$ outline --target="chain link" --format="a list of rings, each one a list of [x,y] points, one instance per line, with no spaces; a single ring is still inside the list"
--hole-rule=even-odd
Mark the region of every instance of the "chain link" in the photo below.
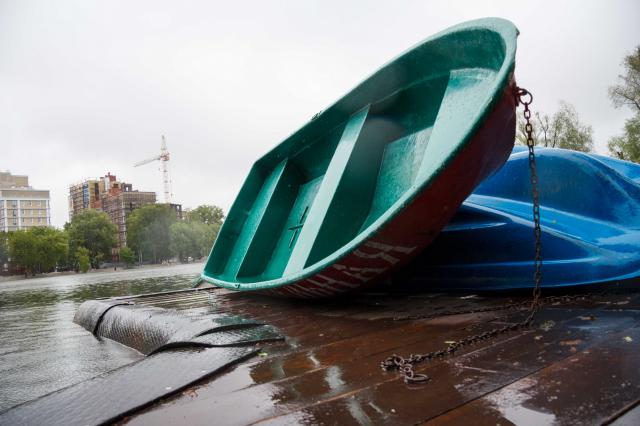
[[[529,313],[523,321],[495,328],[479,334],[468,336],[451,343],[443,349],[422,354],[411,354],[407,359],[395,354],[381,362],[382,369],[386,371],[397,370],[404,378],[406,384],[419,384],[428,382],[431,378],[425,374],[415,373],[414,366],[419,363],[430,360],[443,358],[453,354],[463,347],[493,338],[503,334],[530,327],[537,312],[542,308],[543,302],[541,295],[542,265],[540,217],[538,183],[538,179],[535,154],[534,150],[533,127],[531,123],[531,111],[529,107],[533,100],[532,94],[525,89],[516,87],[514,91],[515,105],[524,105],[525,130],[527,139],[528,155],[528,162],[532,195],[535,249],[534,260],[534,286],[531,302],[514,303],[493,307],[472,309],[461,311],[452,311],[424,316],[416,315],[393,319],[397,320],[408,319],[420,319],[467,313],[476,313],[520,308],[529,305]],[[546,301],[565,300],[569,298],[579,298],[585,296],[562,296],[547,298]]]
[[[531,322],[535,314],[542,306],[541,299],[542,260],[541,247],[541,238],[540,215],[537,168],[534,149],[533,128],[531,122],[531,111],[529,107],[533,100],[533,96],[530,92],[523,88],[516,87],[515,91],[516,105],[522,104],[524,106],[525,130],[527,139],[528,157],[528,161],[530,173],[530,180],[532,196],[535,248],[534,265],[534,285],[530,319]]]

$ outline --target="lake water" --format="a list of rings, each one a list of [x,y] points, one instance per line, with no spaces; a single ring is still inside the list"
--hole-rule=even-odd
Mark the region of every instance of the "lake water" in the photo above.
[[[109,371],[141,358],[141,354],[129,348],[107,340],[99,341],[90,333],[72,321],[77,307],[85,300],[103,297],[121,296],[189,288],[193,279],[202,271],[203,263],[194,264],[60,276],[0,282],[0,412],[18,404]]]

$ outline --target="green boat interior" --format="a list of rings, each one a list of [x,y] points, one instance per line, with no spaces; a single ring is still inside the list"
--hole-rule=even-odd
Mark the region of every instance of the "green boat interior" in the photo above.
[[[507,45],[500,33],[484,29],[468,29],[426,42],[383,68],[254,164],[223,226],[205,268],[203,276],[226,282],[254,282],[271,280],[295,274],[331,255],[369,228],[386,213],[393,214],[395,204],[402,206],[403,196],[412,194],[438,172],[466,138],[496,96],[497,87],[504,87],[503,78]]]

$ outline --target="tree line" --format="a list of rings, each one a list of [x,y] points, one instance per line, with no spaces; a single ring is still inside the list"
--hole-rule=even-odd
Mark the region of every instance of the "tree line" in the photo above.
[[[619,80],[617,84],[609,88],[609,95],[616,107],[628,107],[634,112],[634,116],[626,121],[622,134],[611,139],[608,144],[611,154],[621,159],[640,163],[640,46],[637,46],[633,53],[625,57],[623,63],[625,73],[619,76]]]
[[[224,219],[224,214],[221,208],[211,205],[203,205],[187,213],[186,220],[182,221],[177,220],[175,213],[169,206],[162,204],[156,204],[134,210],[127,219],[127,246],[137,255],[140,260],[158,263],[177,257],[180,261],[185,262],[190,258],[196,259],[207,255],[216,237]]]
[[[564,101],[561,101],[558,111],[551,115],[536,112],[532,118],[533,130],[532,137],[535,144],[539,146],[568,149],[577,151],[588,152],[593,151],[593,132],[592,127],[581,122],[578,114],[574,106]],[[527,134],[525,128],[526,121],[518,114],[516,141],[521,144],[526,144],[527,138]]]
[[[640,45],[632,53],[624,58],[623,62],[624,74],[619,76],[617,84],[609,88],[609,96],[616,108],[625,106],[630,108],[636,114],[626,122],[622,134],[611,138],[608,142],[608,148],[611,156],[625,160],[640,163]],[[564,101],[560,101],[559,109],[554,114],[536,113],[532,118],[534,143],[539,146],[554,148],[561,148],[585,152],[592,152],[594,144],[592,127],[581,122],[577,111],[574,106]],[[527,137],[524,119],[518,114],[516,142],[520,144],[526,144]]]
[[[117,229],[106,213],[94,210],[87,210],[66,223],[63,230],[47,227],[36,227],[18,231],[0,232],[0,267],[10,261],[17,268],[23,271],[25,275],[49,272],[57,268],[85,272],[92,268],[99,268],[101,263],[112,259],[112,251],[117,242]],[[119,252],[120,260],[130,267],[135,261],[158,263],[176,258],[183,262],[204,257],[210,249],[224,219],[224,213],[221,208],[213,205],[202,205],[187,213],[184,220],[178,220],[174,211],[169,205],[156,204],[142,207],[133,211],[127,218],[127,247],[121,248]]]

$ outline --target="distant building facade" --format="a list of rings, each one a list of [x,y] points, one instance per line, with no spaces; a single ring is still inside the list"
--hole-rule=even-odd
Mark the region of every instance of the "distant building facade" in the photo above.
[[[105,212],[117,228],[118,232],[118,248],[126,247],[126,219],[132,211],[142,206],[156,203],[156,192],[133,190],[132,184],[118,181],[115,175],[108,173],[104,176],[99,178],[90,178],[69,187],[69,214],[70,218],[87,210],[97,210]]]
[[[0,172],[0,231],[13,231],[41,226],[51,226],[50,203],[50,195],[49,190],[44,190],[34,189],[29,186],[28,176],[22,175],[13,175],[8,172]]]
[[[69,187],[69,215],[71,220],[75,214],[76,215],[90,209],[100,209],[102,197],[106,195],[112,190],[117,190],[123,183],[117,181],[116,176],[108,173],[104,176],[99,178],[90,178],[86,179],[81,182],[74,184]]]
[[[126,221],[127,217],[136,209],[145,205],[155,204],[156,200],[156,192],[133,191],[131,184],[127,184],[119,191],[115,191],[102,198],[102,210],[108,214],[111,220],[118,228],[118,248],[126,247],[127,236]]]

